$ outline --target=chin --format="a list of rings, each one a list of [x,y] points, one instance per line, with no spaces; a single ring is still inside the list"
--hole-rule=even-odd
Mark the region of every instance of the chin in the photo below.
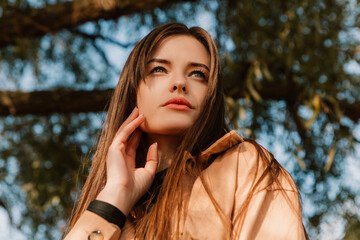
[[[187,113],[179,112],[166,112],[166,114],[151,114],[145,115],[146,119],[144,123],[141,125],[140,129],[145,132],[150,134],[173,135],[183,135],[188,129],[192,127],[196,119],[196,114]]]
[[[180,128],[179,126],[173,127],[167,126],[163,126],[158,128],[154,127],[141,129],[145,132],[149,134],[170,135],[184,135],[186,131],[189,128]]]
[[[141,125],[141,130],[149,134],[153,134],[170,135],[184,135],[187,129],[188,129],[193,125],[191,124],[186,124],[186,122],[182,122],[181,124],[177,124],[173,122],[169,123],[163,122],[159,122],[155,124],[147,124]]]

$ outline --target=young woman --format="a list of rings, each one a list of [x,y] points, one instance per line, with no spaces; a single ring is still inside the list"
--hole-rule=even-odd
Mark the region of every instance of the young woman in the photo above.
[[[198,27],[187,28],[184,24],[170,23],[156,28],[137,44],[131,53],[124,67],[110,104],[105,124],[98,144],[89,175],[85,184],[77,207],[72,219],[66,239],[218,239],[307,239],[303,226],[298,191],[291,177],[279,164],[272,155],[254,141],[242,138],[234,131],[229,131],[225,123],[223,94],[218,53],[214,42],[206,31]]]

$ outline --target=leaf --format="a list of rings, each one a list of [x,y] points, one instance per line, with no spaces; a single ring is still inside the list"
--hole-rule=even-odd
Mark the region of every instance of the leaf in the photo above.
[[[312,101],[314,108],[314,109],[316,112],[320,112],[321,107],[321,103],[320,96],[316,94],[313,99],[313,103]]]
[[[336,144],[333,144],[330,148],[327,158],[327,160],[323,170],[325,173],[329,171],[330,167],[331,167],[334,160],[335,155],[336,151]]]
[[[262,99],[260,95],[255,89],[252,84],[249,84],[248,87],[248,89],[251,95],[255,100],[255,101],[260,102],[262,101]]]
[[[260,95],[256,90],[253,85],[253,79],[251,77],[251,72],[252,72],[250,69],[248,75],[246,79],[246,83],[247,89],[248,89],[250,94],[255,100],[255,101],[260,102],[262,101],[262,99]]]
[[[295,157],[299,166],[302,170],[305,170],[306,169],[306,165],[304,160],[298,156],[294,154]]]
[[[339,102],[335,97],[331,96],[326,96],[326,100],[332,105],[329,106],[328,104],[326,107],[326,104],[324,110],[327,114],[330,110],[334,114],[337,119],[342,119],[342,118],[344,115],[340,107]]]
[[[269,81],[273,81],[274,80],[268,68],[267,64],[262,64],[263,68],[262,66],[262,73],[265,79]]]
[[[307,120],[304,125],[305,127],[308,131],[310,130],[313,123],[317,118],[319,114],[319,112],[315,111],[313,111],[313,113],[310,119]]]
[[[241,120],[245,120],[246,118],[246,111],[244,106],[242,105],[240,105],[239,108],[239,116]]]
[[[261,80],[263,77],[262,71],[261,71],[260,67],[260,63],[258,61],[254,61],[253,66],[253,72],[257,80]]]

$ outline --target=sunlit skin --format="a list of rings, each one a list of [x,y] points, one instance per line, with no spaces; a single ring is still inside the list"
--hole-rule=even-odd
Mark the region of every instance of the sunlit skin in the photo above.
[[[168,167],[185,131],[193,124],[200,114],[207,90],[210,61],[209,53],[199,41],[190,36],[182,35],[178,36],[171,36],[163,40],[154,51],[147,62],[145,79],[140,83],[137,93],[137,106],[119,129],[109,149],[106,162],[107,166],[107,183],[96,199],[110,203],[118,208],[127,215],[138,200],[150,186],[157,171]],[[144,168],[135,168],[136,151],[142,134],[146,136],[150,145],[147,156],[147,161]]]
[[[159,170],[166,168],[170,163],[171,158],[181,140],[181,136],[194,122],[198,118],[207,90],[207,81],[209,73],[209,54],[203,45],[193,37],[189,36],[171,36],[159,44],[149,59],[146,70],[146,79],[140,83],[137,96],[137,103],[140,113],[144,113],[145,121],[140,127],[142,131],[146,132],[150,143],[159,142],[159,149],[158,154],[160,162]],[[171,99],[187,101],[190,106],[179,103],[164,105]]]

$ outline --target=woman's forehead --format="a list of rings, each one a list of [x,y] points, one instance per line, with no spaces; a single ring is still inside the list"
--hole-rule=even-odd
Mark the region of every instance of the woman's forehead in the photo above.
[[[208,66],[210,65],[210,54],[202,43],[194,37],[189,35],[174,35],[166,38],[160,41],[156,46],[152,52],[147,60],[147,62],[154,58],[159,59],[165,59],[170,61],[173,60],[188,60],[192,62],[198,62]]]

